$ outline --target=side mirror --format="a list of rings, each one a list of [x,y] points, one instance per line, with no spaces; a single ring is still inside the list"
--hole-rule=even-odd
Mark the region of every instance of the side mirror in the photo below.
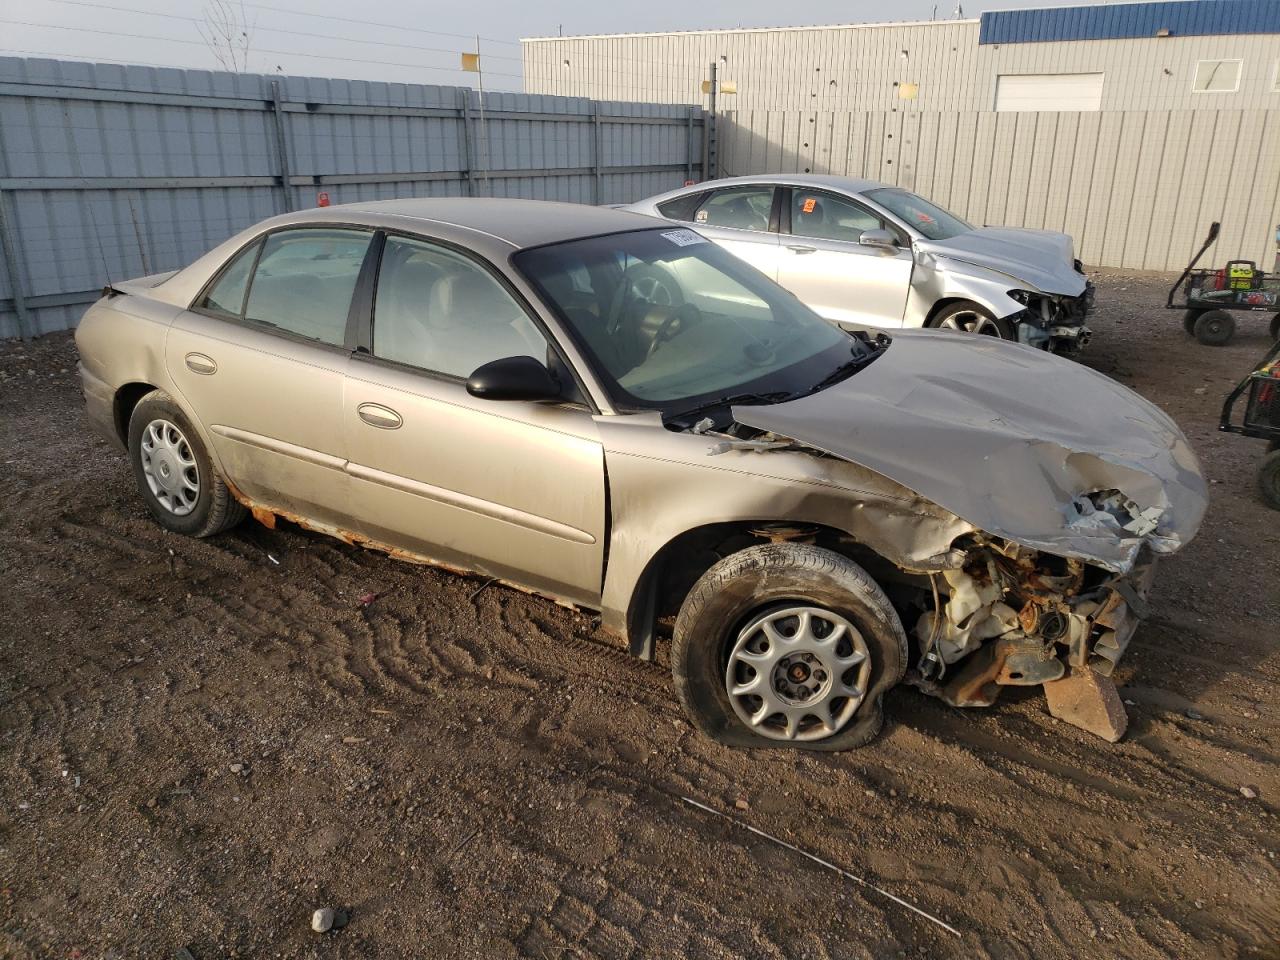
[[[858,241],[859,245],[888,249],[896,249],[898,245],[895,237],[890,231],[883,229],[870,229],[862,232]]]
[[[466,386],[469,394],[478,398],[490,400],[544,401],[561,399],[564,392],[561,384],[552,374],[544,364],[529,356],[514,356],[488,362],[475,370],[468,379]]]

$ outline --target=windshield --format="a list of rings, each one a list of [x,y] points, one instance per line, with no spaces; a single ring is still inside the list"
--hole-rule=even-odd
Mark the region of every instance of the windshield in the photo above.
[[[945,240],[973,230],[972,226],[944,209],[909,191],[896,188],[881,188],[865,192],[865,196],[897,216],[909,226],[931,240]]]
[[[764,399],[807,392],[851,360],[874,353],[865,342],[826,322],[762,274],[689,229],[640,231],[572,241],[524,251],[513,259],[517,266],[557,311],[620,406],[677,412],[725,397],[748,394]]]

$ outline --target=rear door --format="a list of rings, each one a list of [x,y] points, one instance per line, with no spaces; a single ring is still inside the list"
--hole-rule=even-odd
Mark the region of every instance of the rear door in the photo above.
[[[734,186],[710,191],[693,213],[692,222],[698,233],[716,242],[772,279],[777,279],[779,259],[778,212],[775,198],[779,190],[774,185],[763,184]]]
[[[415,237],[387,235],[372,305],[372,335],[352,360],[341,414],[359,528],[372,539],[449,564],[498,576],[591,606],[599,602],[603,569],[606,507],[603,450],[591,412],[584,404],[549,404],[475,399],[466,392],[465,380],[483,363],[512,356],[531,356],[548,363],[548,339],[522,300],[490,266],[451,246]]]
[[[792,187],[784,199],[778,281],[821,316],[839,323],[888,327],[901,327],[915,259],[908,241],[892,250],[858,244],[862,232],[871,229],[886,229],[900,233],[878,215],[852,199],[824,191],[815,191]]]
[[[343,378],[348,359],[347,326],[354,291],[373,235],[371,230],[302,226],[270,233],[239,253],[170,329],[166,345],[166,366],[186,408],[201,422],[228,479],[252,500],[275,509],[340,527],[349,525],[348,489],[341,429]]]

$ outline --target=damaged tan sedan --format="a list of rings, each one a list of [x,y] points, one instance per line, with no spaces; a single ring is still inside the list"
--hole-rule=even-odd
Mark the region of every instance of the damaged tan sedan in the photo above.
[[[882,726],[882,695],[905,677],[956,706],[991,705],[1005,685],[1044,685],[1055,713],[1114,740],[1124,731],[1123,709],[1108,678],[1142,616],[1155,561],[1192,539],[1206,505],[1198,461],[1171,419],[1129,390],[1084,367],[1014,343],[926,331],[875,337],[834,328],[765,276],[690,230],[624,211],[531,201],[447,199],[356,204],[282,216],[243,232],[182,271],[109,286],[76,331],[89,417],[125,450],[150,513],[172,532],[212,536],[251,514],[271,526],[279,518],[404,558],[480,573],[602,615],[603,623],[644,659],[669,635],[676,692],[698,729],[730,745],[842,749],[866,743]]]

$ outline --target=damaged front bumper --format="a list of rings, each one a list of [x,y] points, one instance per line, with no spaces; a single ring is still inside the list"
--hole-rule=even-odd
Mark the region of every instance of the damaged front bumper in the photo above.
[[[935,608],[922,615],[915,630],[922,654],[914,685],[956,707],[980,707],[993,705],[1005,686],[1045,686],[1054,715],[1112,741],[1118,740],[1125,728],[1124,711],[1110,678],[1139,624],[1148,614],[1146,598],[1154,575],[1155,559],[1146,550],[1128,574],[1114,575],[1074,560],[1054,561],[1051,568],[1017,547],[1000,551],[988,547],[976,552],[963,569],[944,572],[945,590],[935,585]]]
[[[1095,290],[1092,283],[1087,283],[1084,293],[1076,297],[1054,296],[1026,291],[1011,291],[1010,297],[1025,304],[1025,309],[1008,318],[1015,324],[1019,342],[1060,354],[1074,353],[1088,344],[1093,334],[1086,321],[1095,304]]]

